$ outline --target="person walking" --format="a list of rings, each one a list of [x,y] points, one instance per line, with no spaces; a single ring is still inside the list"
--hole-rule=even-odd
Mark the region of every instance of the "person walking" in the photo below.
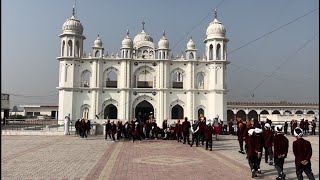
[[[245,154],[243,147],[244,135],[245,128],[242,122],[241,122],[238,124],[237,133],[239,143],[239,147],[240,147],[239,153],[244,154]]]
[[[289,146],[289,142],[282,132],[282,125],[276,125],[275,128],[276,135],[275,135],[273,140],[274,148],[274,159],[275,167],[278,172],[278,178],[277,176],[276,180],[285,180],[286,175],[283,171],[283,169],[284,161],[287,156]]]
[[[206,145],[206,149],[207,151],[209,146],[210,147],[210,151],[212,151],[212,135],[214,134],[214,130],[212,124],[211,126],[210,119],[206,124],[205,129],[205,133]]]
[[[179,118],[175,126],[175,130],[174,130],[176,134],[177,141],[180,142],[181,142],[181,136],[182,138],[181,134],[182,130],[182,125],[180,124],[180,120]]]
[[[287,121],[285,121],[284,126],[284,134],[287,135],[288,125]]]
[[[71,123],[70,118],[69,116],[65,116],[64,123],[64,135],[70,135],[69,126],[70,128],[70,121]]]
[[[190,146],[189,130],[191,126],[190,122],[189,122],[187,117],[186,116],[184,120],[185,120],[182,124],[183,140],[183,144],[187,143],[185,142],[187,141]]]
[[[246,143],[248,146],[247,154],[248,158],[248,162],[251,170],[252,176],[252,178],[257,177],[257,173],[258,169],[257,162],[258,155],[256,149],[257,149],[255,140],[254,133],[255,129],[249,129],[248,134],[248,135],[245,139]]]
[[[192,126],[191,128],[192,136],[192,141],[190,145],[190,147],[192,147],[194,143],[195,140],[196,142],[196,147],[198,147],[199,143],[199,128],[200,130],[199,126],[199,122],[196,120]]]
[[[198,122],[199,126],[199,140],[201,143],[201,145],[204,145],[205,137],[205,132],[204,134],[206,124],[206,120],[205,117],[201,117]]]
[[[313,175],[311,166],[312,148],[311,143],[303,138],[302,139],[303,133],[303,129],[302,129],[298,127],[294,129],[294,135],[296,139],[293,143],[293,151],[295,158],[296,173],[298,180],[303,180],[303,178],[302,173],[305,172],[305,173],[309,179],[310,180],[315,180],[314,175]]]
[[[316,125],[315,120],[312,120],[311,127],[312,125],[312,130],[311,135],[316,135],[315,131],[316,127]]]
[[[269,123],[266,123],[265,126],[265,130],[263,132],[264,143],[265,153],[265,162],[268,163],[268,157],[269,159],[269,165],[273,165],[273,152],[272,148],[273,140],[273,133],[271,129],[271,127]]]
[[[260,166],[262,157],[262,153],[264,145],[264,140],[262,134],[263,130],[259,128],[256,127],[254,132],[255,138],[254,138],[255,140],[257,156],[257,173],[260,174],[261,174],[261,170]]]
[[[111,135],[111,131],[112,127],[110,121],[111,120],[108,120],[105,126],[105,140],[107,140],[107,136],[111,137],[109,138],[112,139]]]

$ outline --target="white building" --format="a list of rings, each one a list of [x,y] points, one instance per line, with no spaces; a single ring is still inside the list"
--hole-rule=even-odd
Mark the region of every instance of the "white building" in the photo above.
[[[206,55],[202,58],[198,57],[196,46],[191,38],[186,45],[185,54],[173,59],[170,52],[169,42],[164,32],[156,47],[151,36],[145,30],[143,21],[141,32],[131,39],[128,31],[122,42],[119,54],[108,56],[104,51],[102,40],[98,36],[92,47],[92,52],[88,56],[84,54],[83,45],[86,38],[83,34],[83,26],[73,13],[72,17],[66,20],[62,27],[61,42],[61,55],[57,58],[59,62],[59,120],[63,123],[64,116],[69,115],[72,120],[83,117],[95,120],[97,116],[101,119],[117,119],[128,120],[145,113],[149,116],[151,111],[157,123],[161,127],[163,119],[182,119],[186,116],[190,119],[197,119],[201,113],[208,117],[213,117],[217,115],[222,119],[227,118],[226,97],[227,88],[226,84],[227,50],[226,30],[215,14],[215,19],[209,25],[206,31],[206,37],[204,44]]]

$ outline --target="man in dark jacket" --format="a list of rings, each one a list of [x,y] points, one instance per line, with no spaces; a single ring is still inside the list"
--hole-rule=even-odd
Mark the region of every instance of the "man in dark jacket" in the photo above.
[[[287,121],[285,121],[284,128],[284,134],[287,135],[288,125]]]
[[[293,152],[295,156],[296,173],[297,175],[298,180],[302,180],[303,178],[302,174],[304,171],[309,179],[309,180],[313,180],[315,179],[313,173],[312,174],[311,164],[312,148],[310,142],[302,138],[303,134],[303,130],[300,128],[298,127],[294,129],[294,134],[296,138],[296,141],[293,142]]]
[[[278,172],[278,178],[277,176],[276,180],[284,180],[286,176],[284,172],[283,173],[283,168],[284,160],[287,156],[288,151],[289,143],[288,139],[286,138],[282,132],[282,125],[276,125],[275,128],[276,135],[275,135],[273,140],[274,148],[274,159],[275,167]]]
[[[264,144],[265,142],[264,146],[265,150],[265,162],[268,163],[268,156],[269,158],[269,165],[273,165],[273,150],[272,148],[273,144],[272,146],[273,140],[273,133],[271,129],[271,127],[269,123],[266,123],[265,126],[265,130],[263,132]]]
[[[240,148],[239,153],[244,154],[245,154],[243,147],[244,135],[245,128],[242,122],[240,123],[238,123],[237,134]]]
[[[257,169],[258,171],[257,164],[257,157],[258,155],[256,150],[257,148],[257,146],[255,142],[254,131],[256,130],[252,129],[249,129],[248,134],[248,135],[245,139],[246,143],[248,146],[247,152],[248,160],[249,165],[252,173],[252,178],[256,177],[257,175]]]
[[[198,147],[199,143],[199,122],[197,121],[195,121],[191,128],[192,136],[192,144],[191,142],[190,147],[192,147],[194,143],[195,140],[196,142],[196,147]]]
[[[261,170],[260,167],[262,156],[262,152],[264,145],[264,140],[262,134],[263,130],[259,128],[255,128],[254,134],[255,136],[256,149],[257,155],[257,166],[258,170],[257,173],[261,174]]]
[[[315,131],[316,127],[316,125],[315,120],[312,120],[311,127],[312,125],[312,130],[311,135],[316,135]]]
[[[185,120],[182,124],[183,140],[183,144],[187,143],[186,142],[187,140],[189,145],[190,145],[189,132],[189,130],[191,126],[190,122],[189,122],[187,117],[185,117]]]
[[[110,120],[108,120],[105,126],[105,140],[107,140],[107,136],[109,135],[110,139],[112,139],[111,134],[111,130],[112,126],[111,125]]]
[[[214,133],[213,127],[210,122],[207,122],[207,125],[205,126],[205,130],[206,146],[206,150],[208,150],[209,145],[210,147],[210,151],[212,151],[212,136]]]
[[[205,134],[204,134],[206,123],[206,121],[204,117],[202,117],[198,120],[200,120],[199,123],[199,141],[201,141],[201,144],[204,145]]]
[[[181,136],[182,138],[181,134],[182,130],[182,125],[180,124],[180,120],[179,118],[175,126],[175,130],[174,130],[176,134],[177,141],[180,142],[181,142]]]
[[[114,121],[112,121],[111,126],[112,142],[115,142],[115,135],[117,131],[116,127],[116,123],[115,125]]]
[[[134,128],[132,142],[136,141],[135,140],[135,139],[139,139],[139,144],[141,142],[141,138],[140,125],[138,121],[136,121],[134,125]]]

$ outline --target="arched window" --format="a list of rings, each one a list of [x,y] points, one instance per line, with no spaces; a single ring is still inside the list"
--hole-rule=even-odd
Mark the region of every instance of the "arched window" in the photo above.
[[[213,60],[213,46],[212,43],[209,47],[209,60]]]
[[[227,53],[226,45],[224,43],[223,50],[223,55],[222,59],[226,59]]]
[[[201,73],[200,72],[197,76],[197,85],[198,89],[204,89],[204,75]]]
[[[287,109],[284,113],[285,115],[292,114],[292,112],[288,110]]]
[[[72,56],[72,51],[73,47],[72,42],[70,39],[68,42],[68,56]]]
[[[277,110],[275,110],[271,113],[274,114],[279,114],[281,113]]]
[[[89,109],[86,105],[86,107],[83,107],[82,112],[82,118],[88,119],[89,115]]]
[[[86,70],[84,71],[83,72],[81,77],[82,81],[81,80],[82,83],[82,87],[90,87],[90,83],[91,75],[90,71]]]
[[[72,81],[71,77],[72,71],[72,67],[70,65],[66,65],[65,81],[66,82],[71,82]]]
[[[95,55],[95,57],[100,57],[100,51],[98,50],[96,50]]]
[[[153,88],[153,75],[147,70],[143,70],[143,72],[142,70],[138,76],[137,85],[138,88]]]
[[[300,110],[298,110],[298,112],[297,110],[295,114],[302,114],[304,113]]]
[[[201,117],[201,115],[204,116],[204,111],[201,107],[199,110],[198,108],[198,117]]]
[[[62,46],[61,52],[61,56],[64,56],[65,46],[65,41],[63,41]]]
[[[173,83],[172,88],[183,89],[183,76],[181,72],[175,72],[172,77],[172,81]]]
[[[118,111],[116,106],[112,104],[109,104],[109,105],[105,107],[104,112],[104,119],[116,119],[118,118],[117,113],[118,115]]]
[[[80,57],[80,52],[79,41],[76,41],[75,48],[76,46],[75,51],[75,55],[76,57]]]
[[[216,60],[218,60],[222,59],[221,56],[221,45],[219,44],[217,44],[216,53]]]
[[[128,53],[129,55],[128,50],[126,50],[125,58],[129,58],[128,55]]]
[[[144,59],[148,57],[148,52],[149,51],[145,50],[143,52],[142,58],[144,58]]]
[[[117,74],[112,70],[107,74],[106,81],[106,87],[115,88],[117,88]]]
[[[260,114],[268,114],[270,113],[266,110],[263,110],[263,112],[262,110]]]
[[[256,111],[255,110],[251,110],[248,114],[248,118],[250,121],[253,117],[255,120],[258,120],[258,115]]]
[[[315,112],[311,110],[306,113],[308,114],[315,114]]]
[[[190,51],[189,58],[190,59],[194,59],[194,54],[191,52]]]
[[[163,52],[162,59],[166,59],[166,54],[167,53]]]
[[[178,105],[175,105],[172,109],[171,114],[171,118],[174,119],[183,119],[184,115],[184,111],[182,107],[181,106],[177,104]]]
[[[236,117],[238,117],[242,119],[244,121],[248,120],[246,118],[246,114],[244,110],[239,110],[236,115]]]

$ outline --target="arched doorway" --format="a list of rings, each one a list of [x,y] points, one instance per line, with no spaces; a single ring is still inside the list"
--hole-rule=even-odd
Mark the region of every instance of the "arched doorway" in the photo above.
[[[118,115],[117,111],[117,107],[115,105],[111,104],[109,104],[109,105],[105,107],[104,112],[104,119],[117,119],[117,113]]]
[[[246,115],[245,111],[241,110],[239,110],[236,115],[236,117],[238,117],[242,119],[244,121],[248,120],[246,119]]]
[[[178,104],[174,106],[171,111],[171,118],[174,119],[183,119],[184,117],[184,112],[183,108],[179,105]]]
[[[135,107],[135,118],[139,121],[145,123],[148,119],[150,115],[153,115],[154,118],[154,109],[152,105],[152,104],[145,100],[141,102]]]
[[[201,109],[198,109],[198,118],[201,118],[199,117],[204,116],[204,112],[203,108],[199,108]]]
[[[227,110],[227,118],[228,122],[230,119],[234,119],[234,114],[232,110]]]
[[[258,115],[256,111],[255,110],[251,110],[248,114],[248,118],[250,121],[253,117],[255,120],[258,120]]]

